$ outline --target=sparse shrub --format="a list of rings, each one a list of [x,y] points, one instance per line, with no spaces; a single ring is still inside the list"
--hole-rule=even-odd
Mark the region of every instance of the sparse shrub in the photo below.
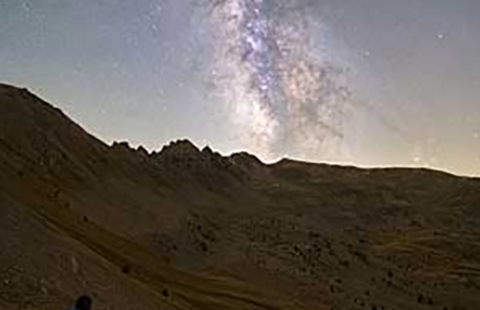
[[[163,289],[162,292],[162,294],[164,297],[168,297],[169,295],[169,293],[167,289]]]
[[[347,261],[341,261],[340,264],[346,268],[348,268],[350,265],[351,264]]]
[[[125,274],[129,274],[131,271],[131,267],[127,264],[125,265],[123,265],[122,268],[122,272]]]

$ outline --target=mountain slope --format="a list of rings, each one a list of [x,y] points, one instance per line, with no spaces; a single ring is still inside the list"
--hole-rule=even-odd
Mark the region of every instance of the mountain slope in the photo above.
[[[0,85],[0,246],[5,250],[0,253],[0,309],[41,309],[64,307],[78,294],[85,291],[94,295],[98,309],[116,308],[171,309],[474,309],[480,302],[477,292],[480,287],[480,179],[462,178],[440,172],[421,169],[363,169],[298,162],[286,159],[272,165],[265,165],[252,155],[242,153],[224,157],[208,148],[201,150],[187,140],[174,142],[157,152],[149,153],[142,148],[132,149],[125,143],[115,143],[110,146],[90,135],[61,112],[24,89]]]

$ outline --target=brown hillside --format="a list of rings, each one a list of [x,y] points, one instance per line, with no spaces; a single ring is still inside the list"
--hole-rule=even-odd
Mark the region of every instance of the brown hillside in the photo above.
[[[143,148],[133,149],[126,142],[107,145],[89,134],[60,111],[24,89],[0,84],[0,268],[0,309],[67,309],[78,294],[85,292],[93,295],[96,309],[382,309],[477,309],[480,301],[480,180],[423,169],[364,169],[306,163],[285,159],[273,165],[265,165],[251,154],[241,153],[225,157],[207,148],[201,150],[187,140],[175,141],[158,152],[150,153]]]

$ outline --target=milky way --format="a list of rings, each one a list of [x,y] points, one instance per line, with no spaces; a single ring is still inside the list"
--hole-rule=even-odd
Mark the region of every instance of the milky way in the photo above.
[[[232,123],[236,126],[241,137],[250,149],[260,154],[267,160],[286,155],[294,155],[306,158],[318,158],[318,154],[338,143],[342,138],[342,123],[345,119],[349,98],[349,91],[340,82],[338,71],[322,57],[320,50],[321,39],[313,36],[320,34],[321,23],[310,18],[303,11],[301,15],[292,8],[292,1],[289,5],[281,1],[251,0],[215,1],[212,17],[217,25],[218,35],[215,77],[218,91],[231,109]],[[295,154],[288,153],[294,150]]]
[[[124,139],[134,146],[142,145],[153,152],[176,138],[188,138],[201,147],[208,145],[224,154],[247,150],[270,162],[285,156],[296,159],[366,166],[425,166],[468,175],[480,175],[480,62],[477,57],[480,53],[480,1],[466,0],[455,1],[303,0],[124,0],[106,1],[0,0],[0,81],[24,87],[56,105],[90,132],[108,143]]]

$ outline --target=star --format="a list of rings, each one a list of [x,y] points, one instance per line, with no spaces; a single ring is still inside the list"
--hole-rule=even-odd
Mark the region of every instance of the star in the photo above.
[[[30,12],[32,8],[30,3],[24,2],[22,4],[22,9],[26,12]]]
[[[365,51],[364,50],[363,55],[365,58],[369,58],[371,56],[371,52],[369,51]]]

